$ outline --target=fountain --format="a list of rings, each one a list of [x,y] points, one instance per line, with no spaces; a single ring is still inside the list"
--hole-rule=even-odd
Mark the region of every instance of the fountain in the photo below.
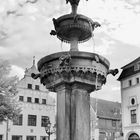
[[[65,42],[70,43],[70,51],[60,52],[46,56],[38,62],[38,66],[39,74],[32,74],[32,77],[35,79],[39,77],[42,84],[46,86],[46,88],[57,93],[57,140],[90,140],[90,93],[96,90],[101,89],[102,85],[106,83],[106,78],[109,73],[115,76],[118,72],[118,69],[113,70],[109,70],[109,61],[105,58],[99,55],[94,53],[84,52],[78,51],[78,42],[84,42],[88,40],[92,37],[92,33],[95,28],[100,27],[100,24],[87,17],[83,15],[77,14],[77,8],[80,0],[66,0],[66,3],[71,3],[72,13],[68,14],[62,16],[57,19],[53,19],[55,30],[52,30],[50,34],[52,35],[56,35],[60,40]]]

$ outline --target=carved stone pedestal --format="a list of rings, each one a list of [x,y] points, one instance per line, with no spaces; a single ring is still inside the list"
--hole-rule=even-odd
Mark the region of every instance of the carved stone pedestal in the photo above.
[[[102,85],[106,83],[106,78],[109,68],[109,62],[105,58],[100,56],[96,54],[84,52],[72,51],[70,52],[62,52],[50,55],[43,58],[38,62],[38,68],[40,72],[39,76],[41,81],[46,87],[46,88],[51,90],[57,92],[57,140],[90,140],[90,94],[92,91],[100,89]]]

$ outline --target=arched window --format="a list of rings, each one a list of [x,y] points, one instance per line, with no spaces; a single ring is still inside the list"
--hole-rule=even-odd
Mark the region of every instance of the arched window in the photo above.
[[[139,134],[134,133],[130,134],[130,135],[128,139],[129,140],[140,140],[139,136],[137,135]]]

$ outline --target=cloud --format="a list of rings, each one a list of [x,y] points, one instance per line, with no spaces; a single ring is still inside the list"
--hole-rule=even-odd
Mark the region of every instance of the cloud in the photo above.
[[[4,35],[3,37],[1,33],[0,48],[0,52],[1,56],[7,59],[10,59],[11,62],[16,65],[17,64],[21,66],[21,67],[25,67],[29,62],[29,59],[32,59],[33,56],[36,55],[36,58],[39,59],[43,56],[56,52],[60,51],[61,49],[60,42],[56,37],[52,36],[50,36],[50,33],[51,29],[54,29],[52,19],[53,15],[54,17],[63,12],[68,10],[70,8],[64,8],[64,11],[60,9],[64,6],[64,1],[51,1],[41,0],[34,4],[23,4],[26,2],[22,0],[18,1],[12,0],[10,2],[7,0],[6,1],[2,3],[3,7],[3,10],[1,14],[5,17],[4,18],[0,18],[3,24],[1,26],[1,32],[5,32],[5,37]],[[17,16],[16,14],[12,14],[8,16],[5,15],[6,11],[11,10],[11,8],[13,8],[12,10],[16,10],[18,14],[20,14],[23,16]],[[19,3],[24,5],[23,7],[19,7]],[[6,3],[10,4],[9,5],[6,9]]]
[[[18,76],[20,79],[23,78],[24,74],[24,69],[16,65],[12,65],[11,68],[10,76]]]
[[[101,40],[99,45],[95,46],[96,48],[95,47],[95,52],[100,54],[104,56],[111,55],[112,53],[112,52],[114,41],[110,39],[105,38],[101,38],[103,39],[99,39]],[[102,42],[102,43],[101,44],[101,42]]]
[[[120,85],[118,81],[115,79],[117,79],[116,77],[108,76],[107,79],[107,83],[104,85],[103,85],[101,90],[96,91],[92,93],[91,92],[91,97],[102,99],[108,100],[116,102],[117,101],[121,102],[121,98]]]
[[[80,11],[81,12],[90,17],[94,20],[96,20],[100,22],[102,26],[101,32],[103,31],[108,35],[112,37],[112,38],[123,42],[126,43],[134,45],[138,47],[140,46],[140,41],[138,36],[140,36],[140,27],[139,29],[140,21],[140,3],[139,1],[135,1],[135,2],[131,0],[127,1],[123,0],[109,0],[102,1],[104,0],[97,0],[99,1],[91,0],[93,1],[88,1],[86,5],[85,4],[81,4]],[[87,8],[83,8],[86,6],[87,6]]]

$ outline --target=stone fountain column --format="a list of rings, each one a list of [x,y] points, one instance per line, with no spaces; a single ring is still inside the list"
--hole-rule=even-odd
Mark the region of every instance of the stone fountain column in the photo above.
[[[38,63],[38,69],[40,73],[38,74],[32,74],[32,77],[36,79],[36,78],[40,77],[41,83],[46,86],[46,88],[57,93],[57,140],[90,140],[90,93],[96,90],[101,89],[102,85],[106,83],[106,78],[107,74],[115,72],[113,70],[109,72],[109,61],[105,58],[95,53],[83,52],[78,51],[78,42],[84,42],[91,38],[93,29],[101,25],[97,22],[94,22],[89,18],[83,15],[77,14],[77,7],[80,0],[66,0],[67,4],[69,1],[72,7],[72,11],[71,14],[63,15],[57,19],[53,19],[55,30],[51,30],[51,35],[56,35],[60,40],[71,44],[70,51],[64,52],[60,52],[43,57]]]
[[[105,58],[93,53],[74,51],[68,52],[61,52],[50,55],[43,58],[38,62],[38,68],[40,72],[41,83],[43,83],[46,87],[48,89],[57,93],[57,140],[90,140],[90,94],[92,91],[99,90],[104,83],[105,85],[107,72],[109,68],[109,62]]]
[[[79,83],[75,83],[71,86],[70,84],[64,84],[58,87],[57,90],[57,131],[57,139],[60,140],[64,139],[67,140],[89,140],[90,134],[90,118],[89,114],[90,114],[89,110],[90,104],[90,97],[88,92],[84,85],[83,85]]]

